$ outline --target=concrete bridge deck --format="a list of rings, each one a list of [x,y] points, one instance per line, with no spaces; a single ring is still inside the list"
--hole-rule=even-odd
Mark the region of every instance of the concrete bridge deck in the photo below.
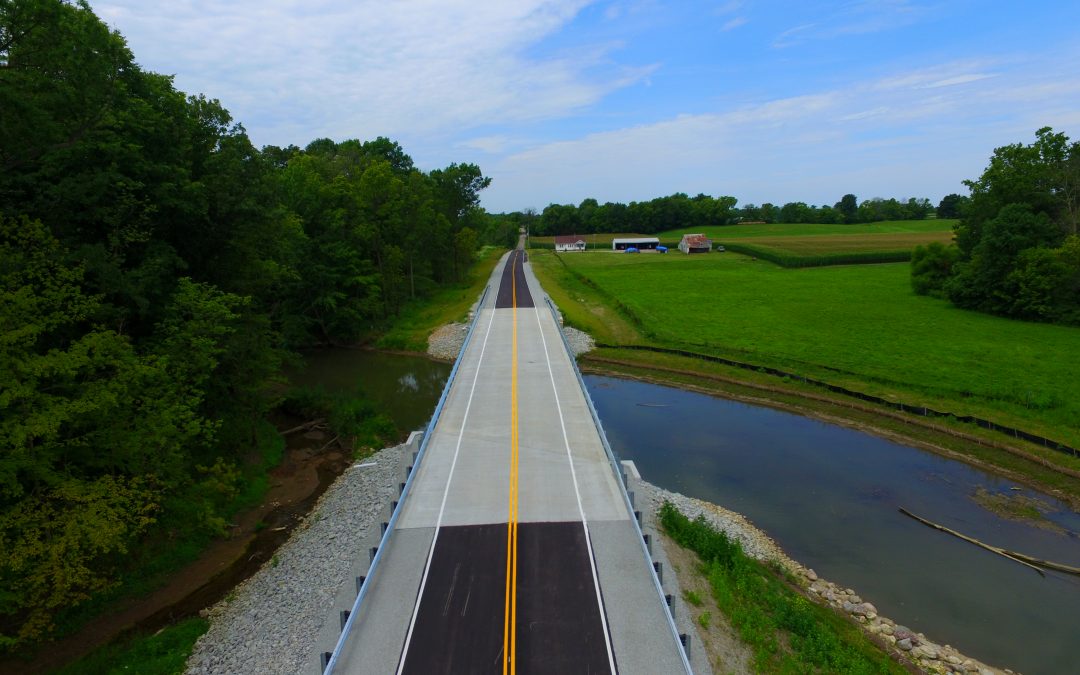
[[[378,563],[365,583],[365,592],[329,663],[332,673],[589,673],[658,674],[690,672],[657,587],[624,493],[601,440],[555,320],[522,251],[512,251],[497,269],[450,389]]]

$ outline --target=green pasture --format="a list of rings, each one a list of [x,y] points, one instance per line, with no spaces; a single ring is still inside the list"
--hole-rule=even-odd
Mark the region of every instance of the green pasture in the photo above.
[[[1076,445],[1080,440],[1080,329],[1018,321],[957,309],[945,301],[913,294],[908,263],[787,269],[737,254],[642,256],[583,253],[558,256],[546,252],[532,257],[546,279],[576,278],[568,296],[615,307],[638,332],[640,341],[721,355],[756,364],[773,366],[875,394],[964,414],[976,414]],[[566,316],[589,327],[590,313],[569,311]]]

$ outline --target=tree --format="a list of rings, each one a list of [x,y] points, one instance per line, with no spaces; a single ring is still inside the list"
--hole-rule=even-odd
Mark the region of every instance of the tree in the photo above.
[[[840,214],[844,222],[850,224],[858,221],[858,202],[857,197],[853,194],[845,194],[840,201],[834,207]]]
[[[954,246],[946,246],[938,242],[934,242],[926,246],[916,246],[912,254],[912,286],[916,294],[945,298],[945,284],[951,276],[953,267],[960,257],[960,251]]]
[[[962,217],[962,210],[969,201],[968,197],[953,193],[946,196],[940,201],[936,211],[937,217],[941,219],[954,219]]]

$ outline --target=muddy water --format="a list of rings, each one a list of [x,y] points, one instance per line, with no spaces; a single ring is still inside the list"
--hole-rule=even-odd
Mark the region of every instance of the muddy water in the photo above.
[[[451,364],[433,361],[423,357],[384,353],[375,351],[336,348],[319,350],[306,355],[304,367],[288,373],[292,383],[303,386],[323,386],[329,391],[351,392],[359,388],[393,419],[398,428],[405,433],[425,426],[430,419],[451,370]]]
[[[586,382],[616,454],[635,461],[645,479],[667,489],[710,501],[744,514],[774,538],[791,556],[833,582],[854,588],[886,616],[989,663],[1031,674],[1080,672],[1076,647],[1080,642],[1080,579],[1048,571],[1044,579],[1029,569],[920,524],[896,511],[902,506],[919,515],[994,545],[1080,567],[1080,517],[1051,496],[1039,493],[964,464],[866,434],[792,414],[651,384],[587,375]],[[980,487],[992,492],[1024,495],[1044,501],[1057,532],[1003,519],[976,504],[972,497]]]

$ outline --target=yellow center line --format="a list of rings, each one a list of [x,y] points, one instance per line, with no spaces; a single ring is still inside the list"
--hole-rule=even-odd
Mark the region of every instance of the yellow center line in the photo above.
[[[516,632],[517,538],[518,503],[518,453],[519,449],[518,426],[518,401],[517,397],[518,359],[516,300],[516,267],[518,256],[513,254],[510,258],[512,286],[512,323],[513,329],[511,383],[511,434],[508,521],[506,595],[504,622],[504,652],[503,675],[516,675]]]

